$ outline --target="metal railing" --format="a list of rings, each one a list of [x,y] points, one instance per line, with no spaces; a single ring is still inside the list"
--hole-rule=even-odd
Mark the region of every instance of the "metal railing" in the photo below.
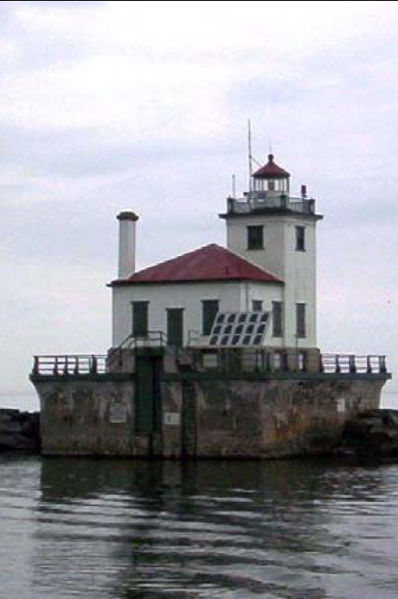
[[[297,352],[284,350],[271,350],[263,348],[252,349],[248,348],[189,348],[188,352],[191,358],[191,362],[194,370],[201,371],[217,371],[224,374],[249,373],[292,372],[306,371],[308,364],[307,353],[304,351]]]
[[[359,374],[387,374],[386,356],[380,355],[357,356],[353,354],[321,354],[318,361],[316,355],[305,350],[294,351],[265,348],[219,348],[207,347],[192,347],[174,348],[176,361],[183,368],[188,368],[195,372],[205,372],[209,371],[232,375],[239,373],[305,372],[348,375]],[[166,345],[165,335],[155,332],[147,338],[147,344],[141,344],[138,338],[130,339],[128,346],[113,349],[108,355],[56,355],[34,356],[32,376],[57,376],[100,375],[113,371],[114,360],[118,360],[119,367],[123,370],[123,351],[127,348],[133,352],[144,347],[155,348]],[[156,345],[147,345],[156,341]]]
[[[357,356],[353,354],[321,354],[320,371],[327,373],[387,373],[386,358],[384,355],[375,355]]]
[[[183,348],[181,354],[184,358],[184,365],[189,360],[193,370],[220,372],[225,374],[244,373],[296,372],[304,372],[334,374],[387,374],[386,356],[373,355],[359,356],[344,354],[320,354],[318,363],[315,355],[303,350],[281,350],[265,348],[252,349],[248,348],[200,348]]]
[[[167,335],[161,331],[147,331],[146,335],[140,335],[130,334],[121,342],[119,346],[110,350],[108,354],[108,366],[109,370],[113,370],[113,368],[116,364],[121,369],[123,362],[123,351],[130,349],[134,351],[145,348],[154,348],[165,347],[167,344]]]
[[[45,355],[43,356],[34,356],[34,361],[32,375],[49,376],[66,376],[103,374],[107,371],[106,364],[106,355],[55,355],[53,356]]]
[[[268,195],[263,192],[252,192],[246,198],[238,199],[228,198],[227,203],[228,213],[248,213],[253,210],[268,209],[280,209],[289,210],[296,213],[311,214],[315,214],[315,200],[311,199],[290,197],[283,193]]]
[[[167,335],[162,331],[148,331],[144,334],[140,335],[133,334],[129,334],[120,344],[115,350],[116,351],[120,349],[134,349],[142,347],[162,347],[167,345]]]

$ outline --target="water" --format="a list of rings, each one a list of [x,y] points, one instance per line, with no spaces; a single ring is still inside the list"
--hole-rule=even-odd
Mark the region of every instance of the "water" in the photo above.
[[[57,599],[83,597],[88,599],[173,598],[260,598],[318,599],[323,598],[396,599],[398,587],[396,560],[398,533],[398,465],[360,467],[321,460],[256,462],[206,461],[195,463],[100,460],[1,456],[0,461],[0,568],[1,596],[10,599]]]

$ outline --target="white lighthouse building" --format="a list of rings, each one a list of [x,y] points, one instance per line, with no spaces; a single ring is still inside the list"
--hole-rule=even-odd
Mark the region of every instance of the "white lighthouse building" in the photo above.
[[[267,164],[255,172],[252,177],[252,190],[245,194],[245,198],[237,200],[230,198],[227,202],[227,213],[219,215],[226,220],[228,248],[280,278],[284,282],[282,303],[272,302],[272,337],[279,339],[279,344],[285,347],[316,347],[316,222],[323,217],[315,213],[315,200],[307,198],[306,187],[302,185],[300,197],[293,197],[289,195],[290,181],[290,174],[274,162],[274,156],[269,154]]]
[[[249,189],[241,198],[228,197],[225,212],[219,215],[226,225],[226,248],[213,243],[136,272],[136,231],[139,217],[130,210],[119,213],[119,275],[111,284],[113,303],[113,341],[106,355],[35,356],[31,379],[41,398],[42,452],[48,455],[106,455],[211,458],[220,457],[266,458],[330,452],[340,445],[346,421],[379,405],[381,388],[389,377],[384,356],[362,356],[319,353],[316,336],[316,223],[322,217],[315,212],[315,199],[308,198],[304,185],[297,198],[290,194],[290,174],[275,162],[271,153],[266,164],[251,176]]]
[[[202,345],[233,346],[259,344],[273,348],[316,349],[316,223],[322,216],[315,214],[315,199],[308,199],[304,185],[298,198],[290,195],[289,173],[274,162],[274,157],[270,153],[267,163],[251,176],[251,189],[241,198],[228,198],[226,212],[219,216],[226,221],[227,237],[227,248],[211,244],[142,270],[135,272],[135,232],[138,218],[132,211],[119,213],[119,277],[111,283],[113,295],[113,330],[112,347],[118,347],[128,338],[145,338],[157,332],[172,346]],[[228,322],[234,323],[233,335],[225,334],[231,331]],[[252,322],[256,322],[257,329],[253,331]]]

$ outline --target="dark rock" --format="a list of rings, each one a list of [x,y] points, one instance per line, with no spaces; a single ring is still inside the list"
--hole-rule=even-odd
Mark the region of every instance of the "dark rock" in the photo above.
[[[336,455],[356,455],[360,457],[370,456],[374,458],[398,458],[398,410],[382,409],[378,409],[361,413],[355,418],[346,423],[343,435],[341,446],[336,449]]]
[[[19,412],[19,410],[7,409],[0,409],[0,451],[26,451],[39,454],[41,445],[40,434],[40,413]]]

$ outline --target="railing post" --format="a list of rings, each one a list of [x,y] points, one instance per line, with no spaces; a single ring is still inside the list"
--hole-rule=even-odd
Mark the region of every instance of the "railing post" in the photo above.
[[[255,369],[254,367],[255,372],[259,372],[260,370],[260,361],[261,359],[260,354],[258,349],[256,349],[255,352]]]
[[[53,373],[56,377],[59,373],[58,372],[58,357],[56,356],[55,358],[53,370]]]
[[[261,350],[261,371],[264,371],[266,368],[266,355],[265,350]]]
[[[340,355],[336,354],[335,359],[335,373],[340,373],[341,369],[340,368],[339,356]]]
[[[369,374],[373,373],[372,372],[371,356],[367,355],[367,373]]]
[[[352,373],[356,373],[357,369],[356,366],[355,355],[349,355],[349,372]]]
[[[230,353],[228,349],[228,348],[223,349],[223,361],[225,370],[225,374],[229,374],[230,370],[230,361],[231,363],[230,357]]]
[[[32,374],[34,375],[38,375],[39,373],[39,358],[38,356],[34,356],[34,361]]]
[[[321,354],[319,354],[319,371],[320,373],[324,372],[323,355]]]
[[[90,366],[89,371],[90,369],[90,374],[97,374],[97,361],[96,356],[92,355],[90,361]]]
[[[386,373],[387,371],[386,367],[386,363],[385,356],[379,356],[379,372],[382,373]]]
[[[79,363],[78,356],[74,356],[75,365],[74,368],[74,374],[77,375],[79,374]]]

